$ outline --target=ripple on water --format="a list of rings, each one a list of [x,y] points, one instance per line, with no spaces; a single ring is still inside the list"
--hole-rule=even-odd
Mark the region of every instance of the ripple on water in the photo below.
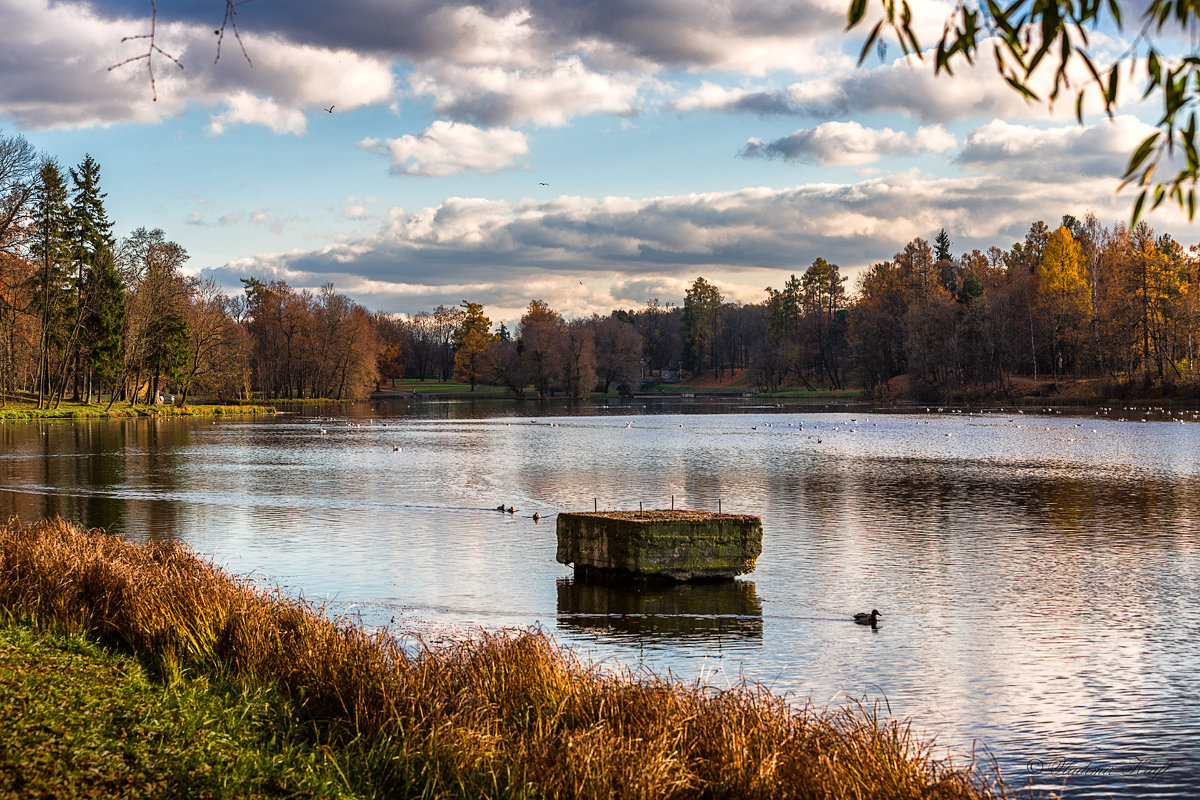
[[[698,414],[679,404],[658,415],[627,408],[592,408],[589,416],[521,416],[501,405],[488,416],[470,404],[423,404],[399,417],[257,420],[208,425],[123,423],[1,429],[0,512],[31,518],[55,513],[147,537],[176,536],[233,569],[329,605],[331,611],[435,641],[485,627],[543,625],[567,645],[609,666],[638,666],[729,686],[745,678],[818,706],[879,697],[957,754],[981,745],[996,757],[1011,785],[1070,791],[1073,798],[1128,794],[1184,797],[1200,795],[1200,719],[1188,712],[1198,704],[1200,601],[1200,427],[1162,422],[1136,423],[1055,415],[871,414],[747,407],[731,400],[720,414]],[[762,515],[765,547],[756,572],[718,590],[636,593],[580,587],[555,559],[553,513],[574,509],[671,505],[732,510]],[[854,625],[848,615],[875,607],[885,617],[877,630]],[[519,509],[513,516],[490,510],[500,503]]]

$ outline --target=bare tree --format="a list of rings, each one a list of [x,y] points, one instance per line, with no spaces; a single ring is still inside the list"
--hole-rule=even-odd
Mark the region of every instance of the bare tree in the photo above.
[[[0,252],[15,254],[25,245],[32,199],[38,182],[39,171],[45,160],[39,156],[35,148],[21,136],[0,136]]]
[[[644,340],[631,323],[613,316],[593,319],[597,373],[603,384],[603,392],[607,393],[614,383],[634,385],[641,379],[641,372]]]
[[[587,397],[596,386],[597,380],[593,328],[587,319],[576,319],[562,325],[558,346],[561,369],[561,384],[566,394],[573,399],[581,399]]]

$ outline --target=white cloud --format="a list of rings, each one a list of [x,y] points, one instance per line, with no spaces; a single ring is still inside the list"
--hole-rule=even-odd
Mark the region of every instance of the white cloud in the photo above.
[[[985,118],[1073,120],[1074,94],[1068,89],[1054,108],[1039,102],[1026,102],[997,72],[989,54],[991,43],[985,41],[980,48],[983,55],[974,65],[957,64],[953,76],[934,74],[934,51],[925,51],[923,61],[911,56],[872,66],[838,69],[781,87],[775,85],[730,87],[710,80],[671,102],[671,107],[680,112],[716,112],[843,118],[869,113],[894,113],[938,124],[958,119]],[[1029,84],[1044,97],[1049,97],[1053,72],[1048,59]],[[1089,85],[1089,77],[1079,66],[1071,71],[1072,87]],[[1084,107],[1096,112],[1101,109],[1094,97]]]
[[[220,133],[233,124],[263,125],[278,133],[298,134],[304,131],[303,113],[333,102],[346,109],[387,100],[394,94],[394,79],[387,61],[346,51],[299,45],[269,34],[241,33],[253,67],[228,40],[219,62],[213,63],[215,44],[211,26],[170,21],[161,13],[156,28],[156,44],[184,65],[184,70],[160,53],[153,56],[155,85],[152,93],[145,59],[108,69],[124,60],[147,52],[148,42],[138,38],[122,43],[123,38],[145,33],[149,27],[148,19],[104,18],[96,5],[38,0],[0,0],[0,29],[22,33],[8,38],[1,56],[5,78],[0,83],[0,110],[26,129],[80,127],[131,122],[151,123],[183,112],[190,103],[201,108],[223,108],[212,119],[210,129]]]
[[[545,67],[532,69],[509,69],[494,65],[465,65],[441,61],[423,65],[410,79],[411,95],[432,98],[435,112],[450,118],[487,126],[529,123],[546,126],[563,126],[572,117],[596,113],[629,114],[635,111],[638,92],[645,79],[605,74],[591,69],[576,55],[560,59]]]
[[[954,162],[969,169],[992,172],[1000,171],[1032,181],[1072,180],[1081,176],[1114,178],[1121,175],[1131,152],[1155,129],[1131,116],[1124,115],[1085,126],[1062,126],[1043,128],[995,120],[969,134]]]
[[[517,159],[530,151],[524,133],[506,128],[484,130],[467,124],[437,120],[420,135],[407,135],[382,142],[375,139],[366,139],[359,143],[359,148],[386,153],[391,159],[390,171],[396,174],[420,176],[445,176],[470,171],[489,173],[516,166]]]
[[[1128,199],[1114,198],[1112,179],[1082,176],[1068,182],[1049,175],[1044,183],[1021,176],[936,178],[915,170],[846,184],[835,183],[646,198],[615,197],[599,198],[563,197],[547,202],[507,202],[477,198],[450,198],[440,205],[411,212],[398,211],[372,234],[315,250],[244,260],[236,266],[243,276],[259,268],[275,270],[299,286],[370,286],[375,307],[387,297],[387,310],[412,313],[443,302],[458,303],[445,286],[477,286],[475,300],[519,309],[532,296],[542,296],[570,311],[602,313],[656,296],[665,301],[681,302],[683,288],[698,275],[720,278],[728,296],[761,301],[763,286],[777,284],[821,256],[849,271],[888,258],[916,235],[928,239],[944,226],[951,234],[956,251],[1019,241],[1034,219],[1057,220],[1066,212],[1079,216],[1089,210],[1116,220],[1128,213]],[[578,280],[586,280],[589,290],[581,293]],[[607,296],[598,288],[611,285]]]
[[[262,125],[277,133],[300,135],[306,131],[306,118],[299,109],[284,107],[271,97],[259,97],[246,92],[238,92],[225,101],[226,110],[210,119],[209,132],[219,136],[231,126],[237,124]]]
[[[942,153],[956,145],[954,137],[939,126],[929,126],[918,129],[913,135],[888,128],[880,129],[866,128],[856,122],[827,122],[810,129],[798,130],[789,136],[767,143],[754,139],[748,142],[742,154],[747,157],[779,158],[788,161],[807,161],[824,165],[861,166],[894,155],[915,155],[922,151]]]

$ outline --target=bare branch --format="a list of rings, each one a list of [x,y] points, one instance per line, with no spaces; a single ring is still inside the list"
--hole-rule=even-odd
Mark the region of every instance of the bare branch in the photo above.
[[[252,66],[252,62],[244,46],[237,28],[236,21],[237,7],[246,4],[252,0],[225,0],[225,12],[220,29],[213,31],[218,36],[217,47],[217,53],[213,63],[219,62],[222,41],[227,27],[231,28],[246,61]]]
[[[157,96],[153,62],[154,56],[157,54],[168,59],[182,70],[183,66],[179,60],[159,47],[156,41],[157,0],[150,0],[152,12],[150,33],[123,37],[121,43],[143,39],[149,41],[146,52],[131,57],[106,68],[110,71],[134,62],[145,60],[150,78],[153,101],[157,102]],[[231,29],[248,63],[252,66],[252,62],[240,37],[236,23],[237,8],[252,0],[225,0],[225,12],[220,28],[213,31],[217,38],[217,51],[214,63],[219,60],[222,42],[227,29]]]
[[[111,71],[127,64],[142,60],[146,60],[152,91],[152,101],[157,102],[157,95],[153,64],[153,57],[156,52],[171,61],[182,70],[183,66],[175,57],[161,49],[156,43],[156,23],[157,11],[156,0],[151,0],[152,12],[150,33],[132,36],[123,37],[121,42],[143,39],[147,39],[149,43],[147,52],[130,58],[108,67],[106,71]]]

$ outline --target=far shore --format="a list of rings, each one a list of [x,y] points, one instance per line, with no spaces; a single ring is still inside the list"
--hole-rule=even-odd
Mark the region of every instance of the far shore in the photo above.
[[[0,420],[39,420],[150,417],[197,417],[243,415],[267,415],[277,413],[275,407],[266,405],[248,405],[202,404],[181,406],[164,404],[152,405],[113,404],[110,408],[105,404],[89,404],[64,402],[56,408],[38,408],[32,403],[11,403],[0,408]]]
[[[736,397],[817,405],[844,405],[897,410],[930,406],[962,408],[1021,407],[1089,408],[1110,405],[1146,407],[1180,407],[1200,403],[1200,396],[1158,390],[1147,393],[1131,385],[1100,378],[1076,379],[1057,383],[1044,377],[1012,376],[990,391],[962,392],[939,398],[922,396],[914,391],[907,376],[898,376],[873,393],[857,388],[787,386],[769,390],[756,386],[745,370],[727,371],[719,378],[706,374],[675,382],[650,382],[623,396],[614,391],[591,394],[590,401],[607,400],[661,398],[707,399]],[[456,399],[521,401],[566,400],[564,396],[540,397],[531,389],[519,397],[503,387],[479,384],[473,389],[466,383],[429,378],[382,381],[370,395],[370,399]]]

